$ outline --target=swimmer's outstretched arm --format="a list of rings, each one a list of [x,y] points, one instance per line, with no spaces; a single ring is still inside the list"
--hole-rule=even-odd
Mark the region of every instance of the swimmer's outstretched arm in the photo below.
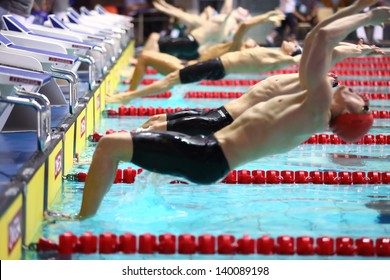
[[[373,45],[368,45],[361,43],[355,44],[343,42],[342,43],[335,47],[333,52],[332,63],[333,65],[341,61],[346,58],[353,57],[357,57],[371,55],[386,55],[386,53],[380,48]]]
[[[153,6],[159,11],[176,18],[189,25],[193,28],[195,28],[203,25],[206,22],[199,15],[188,13],[167,3],[163,0],[157,0],[153,1]]]
[[[312,109],[324,107],[328,108],[331,100],[331,92],[329,83],[327,81],[326,77],[329,70],[332,66],[332,54],[331,50],[335,47],[351,32],[361,26],[379,24],[390,19],[390,7],[380,7],[365,13],[361,13],[344,17],[332,22],[313,33],[315,37],[311,45],[312,48],[302,54],[304,58],[306,53],[307,60],[305,77],[308,93],[307,99],[310,104],[314,105]],[[367,0],[361,0],[360,2],[367,2]],[[302,72],[298,73],[301,77]]]
[[[373,5],[379,1],[377,0],[357,0],[352,4],[346,7],[341,9],[332,15],[323,20],[316,25],[306,36],[304,41],[305,51],[304,53],[308,54],[307,53],[309,49],[313,49],[311,45],[315,42],[314,38],[320,29],[326,26],[330,23],[341,18],[355,14],[363,10],[365,7]],[[305,78],[307,69],[306,65],[309,61],[309,56],[307,55],[304,55],[301,60],[300,65],[300,82],[302,88],[306,88],[307,82]]]
[[[166,75],[176,70],[183,68],[181,60],[169,54],[153,51],[143,51],[139,57],[138,62],[135,68],[134,72],[130,81],[130,85],[129,90],[135,90],[139,85],[145,74],[147,67],[152,67],[156,70],[161,74]]]
[[[232,12],[233,8],[233,0],[225,0],[220,10],[220,14],[227,14],[231,12]]]
[[[240,50],[242,43],[244,37],[251,28],[259,24],[267,22],[272,22],[276,25],[280,24],[280,23],[285,17],[285,16],[281,11],[277,10],[272,10],[260,15],[251,18],[240,23],[238,28],[234,35],[233,39],[233,43],[230,49],[230,51],[236,51]]]

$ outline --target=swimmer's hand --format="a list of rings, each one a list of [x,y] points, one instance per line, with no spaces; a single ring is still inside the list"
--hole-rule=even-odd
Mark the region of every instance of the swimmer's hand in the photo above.
[[[52,210],[48,210],[44,212],[44,219],[49,222],[62,221],[75,221],[80,220],[79,216],[77,214],[63,213],[56,211]]]
[[[276,27],[278,27],[280,26],[282,21],[285,20],[285,14],[279,10],[272,10],[274,11],[269,11],[267,14],[268,21],[273,23]]]
[[[357,47],[363,52],[368,55],[386,55],[386,53],[380,48],[374,45],[366,45],[362,39],[359,39],[358,44],[357,42]]]

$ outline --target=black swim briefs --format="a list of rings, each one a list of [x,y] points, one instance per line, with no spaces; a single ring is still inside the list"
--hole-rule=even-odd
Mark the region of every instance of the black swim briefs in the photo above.
[[[187,36],[177,38],[173,38],[169,36],[160,37],[158,41],[159,48],[160,52],[170,54],[181,59],[186,60],[190,60],[197,59],[199,56],[198,50],[199,46],[198,42],[190,35],[185,35]]]
[[[197,82],[203,80],[218,80],[224,78],[226,74],[225,70],[220,58],[214,58],[216,59],[211,59],[203,62],[199,62],[195,64],[186,67],[179,70],[179,74],[180,80],[182,84]]]
[[[190,115],[190,114],[181,118],[177,118],[169,119],[167,115],[167,131],[174,131],[184,133],[190,135],[208,135],[213,133],[219,130],[232,123],[233,119],[227,110],[222,106],[220,108],[202,112],[203,113]]]
[[[133,155],[132,162],[137,165],[147,170],[159,173],[182,177],[194,183],[201,184],[209,184],[214,183],[223,178],[229,173],[229,166],[221,148],[217,140],[213,135],[205,136],[191,136],[175,132],[135,132],[131,134],[133,142]]]

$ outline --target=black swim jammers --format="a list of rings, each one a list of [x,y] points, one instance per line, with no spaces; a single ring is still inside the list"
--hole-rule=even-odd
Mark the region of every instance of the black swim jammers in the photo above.
[[[225,70],[220,58],[214,58],[216,59],[211,59],[203,62],[199,62],[195,64],[188,66],[184,68],[179,71],[180,82],[183,84],[197,82],[203,80],[218,80],[224,78],[226,74]]]
[[[159,173],[182,177],[194,183],[201,184],[209,184],[214,183],[223,178],[229,173],[229,166],[221,148],[217,140],[213,135],[205,136],[200,135],[196,136],[191,136],[175,132],[135,132],[131,134],[133,141],[133,155],[132,162],[137,165],[147,170]]]
[[[198,51],[199,45],[195,38],[190,35],[187,35],[183,37],[173,38],[169,36],[161,37],[158,41],[159,48],[160,52],[170,54],[181,59],[185,60],[189,60],[198,59],[199,55]]]
[[[182,110],[175,112],[171,113],[167,113],[166,116],[167,121],[169,121],[185,117],[190,117],[203,115],[209,111],[208,109],[199,109],[195,108],[197,109],[188,109]]]
[[[223,106],[217,109],[199,111],[197,110],[186,110],[171,114],[167,114],[167,131],[174,131],[184,133],[190,135],[209,135],[219,130],[232,123],[233,119],[227,110]],[[178,114],[183,117],[179,118],[175,115]]]

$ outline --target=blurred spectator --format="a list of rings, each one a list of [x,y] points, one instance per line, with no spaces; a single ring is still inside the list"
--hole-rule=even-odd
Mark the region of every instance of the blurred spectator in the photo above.
[[[282,21],[280,26],[272,31],[266,38],[269,45],[271,46],[275,45],[275,40],[277,36],[281,36],[282,40],[286,40],[290,41],[296,39],[296,25],[297,27],[295,16],[294,14],[296,10],[297,0],[280,0],[278,9],[285,14],[285,20]]]
[[[151,8],[151,6],[147,0],[124,0],[127,12],[127,14],[129,14],[131,15],[136,13],[141,9]]]
[[[95,3],[93,1],[89,0],[70,0],[70,7],[71,5],[74,9],[78,10],[83,6],[89,9],[94,9]]]
[[[153,8],[153,0],[124,0],[125,6],[126,14],[134,17],[134,27],[137,40],[137,45],[145,43],[143,38],[147,38],[153,33],[159,33],[163,30],[167,30],[169,23],[169,16]]]
[[[318,22],[317,14],[318,8],[318,1],[316,0],[297,0],[297,4],[296,9],[294,14],[296,17],[298,21],[298,23],[308,23],[312,26],[316,25]]]
[[[58,18],[62,18],[66,16],[66,12],[68,7],[69,7],[69,1],[51,0],[35,0],[37,1],[33,1],[33,7],[31,12],[34,17],[34,23],[37,24],[43,25],[43,24],[47,19],[48,15],[54,13]]]
[[[34,18],[31,16],[31,12],[34,1],[32,0],[12,0],[14,1],[6,0],[0,0],[0,18],[2,15],[9,14],[13,14],[17,19],[23,23],[28,22],[32,22]],[[0,20],[0,29],[4,28],[2,20]]]
[[[61,16],[65,15],[66,10],[69,6],[69,1],[51,0],[39,0],[35,1],[31,0],[16,0],[12,1],[0,0],[0,16],[7,14],[13,14],[20,22],[25,23],[32,23],[43,24],[47,17],[48,13],[54,13],[61,17]],[[2,22],[0,20],[0,25],[1,27]]]
[[[380,25],[375,25],[377,26],[364,26],[357,28],[356,33],[356,34],[359,39],[363,39],[363,41],[367,44],[381,45],[381,41],[383,40],[384,27]],[[385,5],[384,1],[379,1],[378,3],[367,8],[362,11],[366,12],[373,8]]]
[[[169,17],[169,24],[167,29],[160,32],[160,36],[164,37],[167,36],[171,37],[172,38],[176,38],[183,37],[188,29],[185,23],[184,23],[177,18],[175,17]]]

